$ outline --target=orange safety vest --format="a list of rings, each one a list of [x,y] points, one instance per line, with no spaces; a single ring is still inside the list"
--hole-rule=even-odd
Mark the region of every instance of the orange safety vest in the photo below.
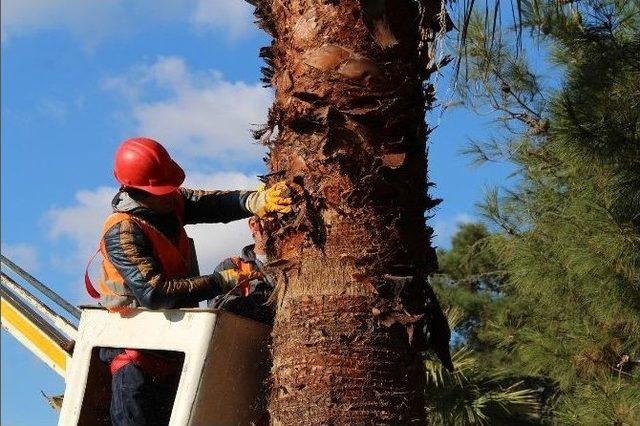
[[[88,293],[93,297],[100,300],[100,304],[112,312],[125,312],[140,305],[126,284],[124,279],[109,259],[104,242],[104,236],[106,232],[118,223],[127,220],[135,222],[151,243],[154,255],[160,264],[163,273],[167,279],[185,278],[191,275],[193,268],[194,255],[190,240],[182,226],[180,230],[176,246],[163,234],[145,220],[128,213],[117,212],[110,215],[105,222],[100,240],[98,252],[102,254],[101,274],[98,284],[98,291],[94,288],[88,276],[88,270],[85,274],[85,282]],[[178,217],[182,225],[182,208],[178,208]],[[178,207],[182,207],[181,202]]]

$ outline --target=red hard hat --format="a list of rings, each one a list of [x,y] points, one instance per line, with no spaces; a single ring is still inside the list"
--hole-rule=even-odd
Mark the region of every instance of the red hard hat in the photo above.
[[[148,138],[139,137],[126,140],[120,145],[115,154],[114,174],[116,178],[123,186],[136,188],[155,195],[164,195],[174,191],[181,185],[185,178],[184,171],[170,156],[164,147],[156,141]]]

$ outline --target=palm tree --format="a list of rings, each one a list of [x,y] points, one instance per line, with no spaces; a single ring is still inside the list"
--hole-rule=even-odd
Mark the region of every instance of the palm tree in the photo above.
[[[273,424],[420,424],[425,422],[424,398],[425,370],[413,337],[423,314],[430,313],[425,276],[436,268],[436,257],[430,243],[432,230],[425,225],[425,213],[439,202],[428,196],[425,112],[434,99],[433,86],[424,83],[436,68],[430,48],[447,18],[437,0],[253,0],[259,24],[274,38],[272,44],[260,51],[267,64],[264,82],[275,87],[275,101],[270,110],[267,126],[255,133],[268,147],[269,183],[284,178],[292,188],[298,205],[294,214],[273,224],[268,248],[278,272],[277,312],[273,335],[273,386],[269,409]]]

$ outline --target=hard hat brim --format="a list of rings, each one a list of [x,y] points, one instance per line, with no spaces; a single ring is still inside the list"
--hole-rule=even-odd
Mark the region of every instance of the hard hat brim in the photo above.
[[[184,170],[174,161],[172,161],[171,177],[171,181],[163,185],[148,185],[144,186],[132,185],[125,185],[128,187],[138,189],[151,194],[160,196],[168,194],[178,189],[184,181],[185,177]]]
[[[171,193],[175,191],[179,188],[179,184],[178,186],[170,185],[166,186],[128,186],[133,188],[149,193],[153,195],[159,195],[157,196],[165,195]]]

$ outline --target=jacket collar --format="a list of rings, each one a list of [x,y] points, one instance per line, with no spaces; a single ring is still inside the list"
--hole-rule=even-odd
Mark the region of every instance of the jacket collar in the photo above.
[[[146,215],[158,215],[173,214],[175,211],[175,199],[169,197],[159,200],[156,198],[149,199],[146,203],[144,194],[140,193],[132,192],[126,189],[120,189],[114,197],[112,201],[112,207],[114,212],[128,213]]]
[[[112,207],[114,212],[129,213],[146,211],[150,211],[150,210],[137,201],[125,190],[121,189],[114,197],[112,200]]]

